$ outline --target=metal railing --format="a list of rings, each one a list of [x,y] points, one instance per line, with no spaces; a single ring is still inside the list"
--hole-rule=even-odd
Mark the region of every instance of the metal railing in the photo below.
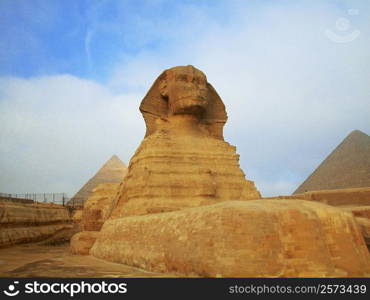
[[[71,198],[67,197],[67,193],[34,193],[16,194],[0,193],[0,199],[9,201],[25,203],[51,203],[58,204],[64,206],[71,206],[73,207],[81,205],[79,199],[74,198],[71,202]]]

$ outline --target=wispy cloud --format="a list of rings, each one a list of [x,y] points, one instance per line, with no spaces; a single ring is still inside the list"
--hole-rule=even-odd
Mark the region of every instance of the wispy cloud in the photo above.
[[[91,73],[93,68],[92,61],[90,47],[94,32],[92,30],[88,29],[87,29],[85,37],[85,50],[88,66],[89,68],[89,70]]]

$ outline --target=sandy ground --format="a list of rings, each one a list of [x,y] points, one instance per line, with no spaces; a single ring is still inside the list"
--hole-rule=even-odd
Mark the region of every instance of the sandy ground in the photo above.
[[[141,269],[115,263],[109,262],[90,256],[73,255],[69,250],[69,243],[61,245],[53,246],[48,246],[37,244],[29,244],[19,245],[7,248],[0,249],[0,277],[55,277],[59,278],[74,277],[104,277],[108,278],[129,277],[176,277],[172,274],[153,273]]]
[[[26,244],[0,249],[0,277],[51,277],[57,278],[80,277],[116,278],[149,277],[178,277],[174,274],[154,273],[141,269],[121,264],[108,262],[91,256],[74,255],[69,250],[69,244],[65,243],[61,245],[51,246],[40,245],[41,244]],[[370,277],[370,273],[369,275],[365,277]]]

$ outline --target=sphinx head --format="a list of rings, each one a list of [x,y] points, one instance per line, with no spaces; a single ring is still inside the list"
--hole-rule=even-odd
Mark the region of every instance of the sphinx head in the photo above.
[[[185,114],[193,114],[201,117],[204,113],[208,105],[208,98],[207,79],[204,73],[192,66],[177,66],[166,71],[166,76],[160,82],[159,86],[162,97],[168,101],[168,115]]]
[[[191,65],[187,66],[179,66],[166,70],[158,77],[141,103],[140,108],[145,120],[147,129],[146,136],[152,135],[158,128],[158,119],[167,120],[173,115],[194,115],[198,121],[200,127],[206,130],[212,136],[216,138],[223,139],[223,127],[226,122],[227,118],[224,104],[212,86],[207,81],[205,74]]]

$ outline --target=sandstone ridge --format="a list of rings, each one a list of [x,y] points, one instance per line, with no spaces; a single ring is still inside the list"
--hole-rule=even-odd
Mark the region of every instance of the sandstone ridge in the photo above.
[[[91,195],[85,202],[83,210],[81,212],[81,218],[80,222],[82,229],[82,231],[75,234],[70,241],[70,249],[72,253],[77,254],[85,255],[89,254],[89,250],[93,244],[99,231],[109,214],[120,185],[119,183],[108,183],[104,184],[100,184],[94,188]]]
[[[40,241],[44,240],[63,230],[69,229],[72,232],[71,218],[69,212],[66,208],[59,205],[38,203],[32,204],[27,204],[8,202],[0,202],[0,247],[5,247],[15,244]]]
[[[85,203],[82,212],[82,218],[83,230],[88,231],[99,231],[107,218],[111,208],[113,202],[117,194],[120,183],[107,183],[105,184],[100,184],[95,188],[90,196]]]

